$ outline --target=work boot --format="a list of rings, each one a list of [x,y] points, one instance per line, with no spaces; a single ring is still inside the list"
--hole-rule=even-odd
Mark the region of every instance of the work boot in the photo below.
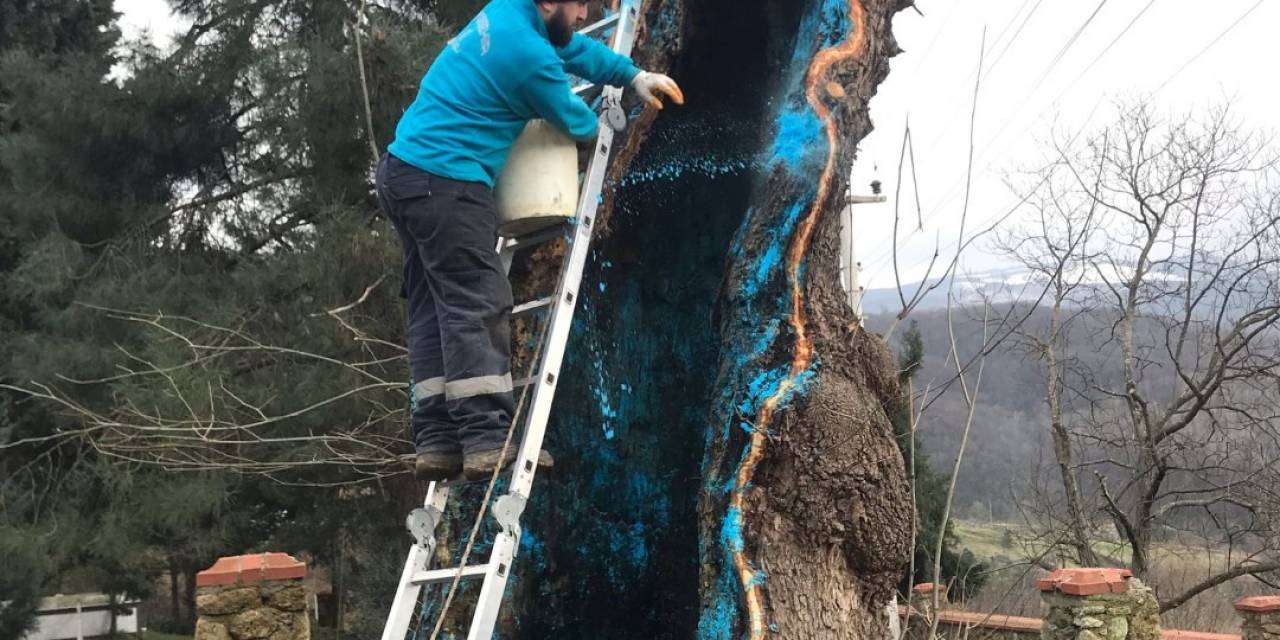
[[[422,452],[417,454],[415,465],[415,476],[422,481],[432,481],[439,482],[455,478],[462,472],[463,462],[463,455],[459,452]]]
[[[467,480],[472,481],[482,480],[491,477],[496,465],[504,469],[513,463],[518,455],[518,446],[513,444],[507,448],[499,466],[499,457],[502,452],[502,448],[489,449],[465,455],[463,472]],[[538,467],[545,469],[554,466],[554,461],[551,455],[545,450],[540,450],[537,462]]]

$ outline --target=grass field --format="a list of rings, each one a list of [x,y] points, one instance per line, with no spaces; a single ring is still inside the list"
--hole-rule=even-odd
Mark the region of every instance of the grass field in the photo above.
[[[1048,545],[1043,541],[1035,538],[1031,531],[1019,524],[957,520],[953,526],[962,547],[967,548],[982,562],[998,562],[1003,559],[1021,559],[1030,554],[1042,554]],[[1155,544],[1152,549],[1152,565],[1170,565],[1182,570],[1197,570],[1207,572],[1228,562],[1227,551],[1223,546],[1187,536],[1170,538]],[[1093,549],[1099,557],[1112,559],[1114,565],[1127,563],[1130,556],[1129,548],[1116,538],[1094,532]],[[1048,558],[1049,562],[1059,563],[1058,558]]]
[[[961,546],[970,550],[981,560],[985,561],[1002,556],[1008,556],[1015,549],[1007,548],[1003,542],[1007,533],[1012,536],[1018,536],[1022,535],[1023,530],[1018,526],[1002,523],[982,523],[957,519],[954,523],[954,530],[961,543]]]

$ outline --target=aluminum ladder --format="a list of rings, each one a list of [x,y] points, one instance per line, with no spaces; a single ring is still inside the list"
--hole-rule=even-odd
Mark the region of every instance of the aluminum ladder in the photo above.
[[[436,549],[435,531],[444,514],[450,490],[449,483],[430,483],[423,506],[412,511],[406,523],[415,540],[409,551],[381,640],[405,640],[416,613],[420,592],[424,585],[451,584],[460,572],[462,580],[483,580],[467,640],[488,640],[492,637],[521,536],[520,520],[531,491],[558,378],[573,319],[615,131],[624,128],[627,119],[621,108],[621,87],[604,87],[602,91],[602,116],[594,151],[588,161],[575,218],[568,222],[522,236],[500,239],[497,247],[508,274],[517,251],[562,237],[567,239],[568,250],[561,267],[557,288],[554,295],[514,306],[511,318],[534,313],[549,313],[541,356],[532,376],[514,383],[517,390],[532,386],[524,393],[533,393],[523,417],[524,429],[507,492],[495,501],[490,512],[500,528],[493,542],[488,562],[457,567],[428,569]],[[611,50],[628,57],[634,42],[639,0],[623,0],[618,11],[578,32],[589,37],[603,37],[612,29]],[[589,83],[576,85],[572,90],[581,96],[592,88]]]

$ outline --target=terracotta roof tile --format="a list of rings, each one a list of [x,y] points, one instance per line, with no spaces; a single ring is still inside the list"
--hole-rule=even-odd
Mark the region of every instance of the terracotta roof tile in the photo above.
[[[1280,596],[1256,596],[1252,597],[1245,597],[1235,603],[1235,608],[1240,611],[1247,612],[1261,612],[1263,613],[1280,611]]]
[[[209,568],[197,573],[196,580],[197,586],[202,587],[253,582],[302,578],[306,576],[306,565],[286,553],[263,553],[220,558]]]
[[[1126,569],[1098,568],[1065,568],[1056,570],[1045,577],[1037,580],[1037,588],[1043,592],[1057,591],[1064,594],[1082,596],[1106,593],[1125,593],[1128,588],[1128,579],[1132,577],[1132,572]]]

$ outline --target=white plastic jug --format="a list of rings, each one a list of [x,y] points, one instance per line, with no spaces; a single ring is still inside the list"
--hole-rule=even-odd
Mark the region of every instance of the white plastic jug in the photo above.
[[[544,120],[532,120],[527,125],[513,147],[497,182],[495,194],[501,234],[508,237],[523,235],[574,216],[578,202],[578,157],[576,145],[570,137]]]

